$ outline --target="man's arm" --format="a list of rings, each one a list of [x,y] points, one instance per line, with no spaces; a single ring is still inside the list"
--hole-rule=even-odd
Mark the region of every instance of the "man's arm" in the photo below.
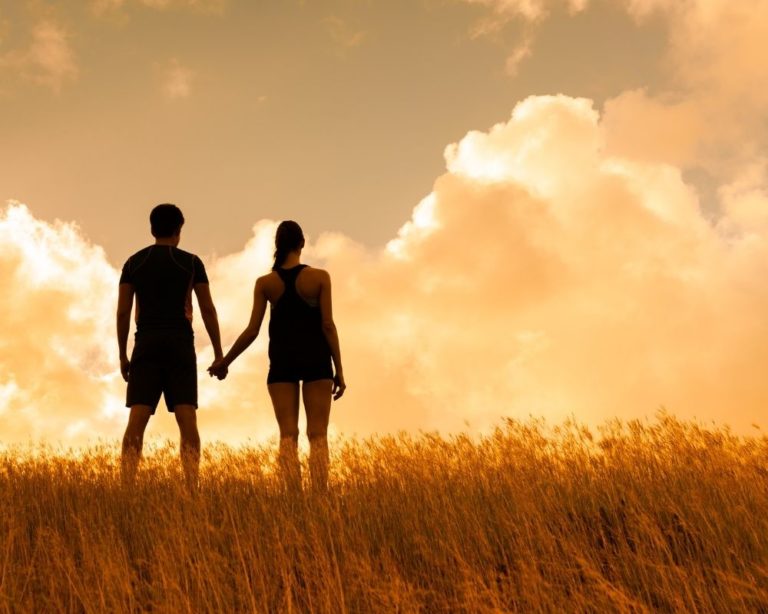
[[[116,318],[117,337],[119,349],[119,354],[121,373],[125,381],[127,381],[130,366],[127,351],[127,344],[130,327],[130,320],[133,304],[133,299],[135,290],[133,285],[129,283],[120,283],[119,290]]]
[[[223,354],[221,344],[220,331],[216,309],[211,296],[209,283],[196,283],[194,288],[203,321],[213,347],[215,360],[221,359]]]

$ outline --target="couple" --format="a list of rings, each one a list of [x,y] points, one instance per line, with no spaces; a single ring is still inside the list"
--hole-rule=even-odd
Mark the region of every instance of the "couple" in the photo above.
[[[341,361],[338,336],[332,315],[331,284],[328,272],[299,263],[305,238],[297,222],[284,221],[277,227],[273,271],[255,280],[253,307],[249,323],[225,356],[222,351],[217,314],[202,261],[194,254],[178,249],[184,218],[178,206],[163,203],[151,210],[150,224],[155,243],[135,253],[125,262],[120,279],[117,312],[117,331],[121,372],[128,385],[126,405],[131,411],[123,440],[121,464],[123,480],[129,485],[135,481],[147,424],[163,394],[169,411],[174,413],[181,435],[180,454],[188,489],[194,491],[198,485],[200,442],[197,426],[197,373],[192,324],[192,292],[196,295],[202,318],[216,357],[208,372],[223,381],[232,362],[258,337],[268,301],[271,307],[269,329],[269,370],[267,384],[280,430],[279,467],[288,488],[299,489],[301,481],[298,450],[299,381],[307,416],[307,432],[310,443],[310,475],[314,489],[324,490],[327,484],[328,464],[327,430],[331,400],[340,398],[346,389]],[[128,358],[127,345],[134,295],[136,299],[136,334],[132,355]]]

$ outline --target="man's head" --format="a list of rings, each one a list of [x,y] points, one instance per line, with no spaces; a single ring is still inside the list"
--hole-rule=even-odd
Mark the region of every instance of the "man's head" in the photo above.
[[[173,238],[178,236],[184,223],[184,218],[180,209],[174,204],[165,203],[157,205],[152,211],[150,215],[151,233],[157,239],[166,239]]]

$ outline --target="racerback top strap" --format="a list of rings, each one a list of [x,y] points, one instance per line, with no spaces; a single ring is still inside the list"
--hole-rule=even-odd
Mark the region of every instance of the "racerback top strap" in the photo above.
[[[296,279],[301,271],[309,265],[301,264],[289,269],[283,269],[279,267],[274,269],[285,285],[285,290],[283,294],[280,298],[282,299],[287,293],[301,299],[296,289]]]

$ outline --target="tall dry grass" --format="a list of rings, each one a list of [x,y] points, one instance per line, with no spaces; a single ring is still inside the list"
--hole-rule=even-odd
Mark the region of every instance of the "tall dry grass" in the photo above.
[[[120,485],[115,447],[95,447],[78,456],[42,449],[4,453],[0,458],[0,612],[645,612],[768,612],[768,437],[744,438],[662,416],[654,423],[609,424],[595,434],[573,424],[551,429],[539,422],[510,422],[479,441],[462,435],[446,439],[431,435],[389,437],[337,443],[333,460],[330,495],[284,495],[271,469],[273,451],[208,446],[204,453],[201,491],[195,499],[185,494],[173,446],[156,448],[145,459],[135,493]]]

